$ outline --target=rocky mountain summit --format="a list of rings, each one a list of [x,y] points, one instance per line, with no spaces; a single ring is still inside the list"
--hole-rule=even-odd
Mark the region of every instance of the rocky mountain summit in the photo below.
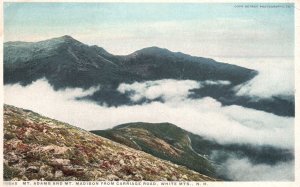
[[[166,180],[179,181],[177,180],[210,181],[215,181],[216,179],[203,175],[189,169],[155,157],[141,151],[133,149],[65,123],[48,118],[28,110],[25,110],[4,104],[4,180],[72,180],[155,180],[159,181]]]

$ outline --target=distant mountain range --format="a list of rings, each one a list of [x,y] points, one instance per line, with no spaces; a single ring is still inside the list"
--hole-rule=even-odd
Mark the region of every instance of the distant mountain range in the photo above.
[[[101,181],[105,180],[111,181],[115,180],[158,181],[168,180],[177,181],[216,181],[216,179],[201,174],[186,168],[155,157],[146,153],[128,147],[114,142],[105,138],[97,136],[84,130],[59,121],[42,116],[34,112],[7,105],[4,105],[4,122],[3,126],[4,130],[3,168],[4,180],[25,181],[29,180],[66,181],[93,181],[97,180]]]
[[[86,98],[97,102],[101,104],[105,103],[110,106],[128,105],[133,104],[128,95],[120,93],[116,89],[122,83],[129,83],[153,80],[169,79],[202,81],[209,80],[225,80],[231,83],[227,85],[210,85],[200,89],[194,89],[192,97],[196,98],[208,96],[216,99],[224,105],[231,105],[233,104],[265,111],[284,116],[294,116],[294,100],[283,99],[279,97],[275,97],[271,99],[262,99],[257,101],[245,96],[236,96],[235,91],[232,89],[237,85],[245,83],[257,75],[257,71],[233,65],[217,62],[212,59],[192,56],[178,52],[172,52],[166,49],[155,47],[144,48],[131,54],[122,56],[110,54],[103,48],[96,46],[88,46],[76,40],[69,36],[60,37],[38,42],[8,42],[4,44],[4,84],[20,83],[23,85],[27,85],[40,78],[46,78],[55,89],[59,89],[67,87],[75,87],[88,88],[92,86],[101,85],[101,89],[90,96]]]
[[[229,158],[247,158],[254,164],[265,164],[274,165],[281,162],[292,161],[294,158],[294,154],[292,150],[275,148],[268,146],[256,146],[248,144],[228,144],[222,145],[212,140],[210,140],[182,129],[173,124],[167,123],[146,123],[138,122],[119,125],[109,130],[90,131],[93,133],[136,149],[144,151],[150,154],[165,160],[168,160],[174,163],[185,166],[191,169],[209,176],[226,180],[229,180],[227,174],[222,172],[221,173],[224,162]]]

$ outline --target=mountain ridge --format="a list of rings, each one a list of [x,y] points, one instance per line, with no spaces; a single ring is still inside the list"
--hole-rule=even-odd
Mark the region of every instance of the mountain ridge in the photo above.
[[[98,48],[102,50],[106,53],[110,55],[114,55],[105,50],[103,47],[96,45],[87,45],[83,43],[69,35],[63,35],[65,36],[56,37],[39,41],[35,42],[14,41],[10,41],[4,42],[4,46],[7,45],[27,44],[38,44],[50,42],[54,42],[62,44],[63,43],[77,43],[79,44],[88,46],[92,48]],[[177,51],[179,52],[172,51],[166,48],[162,48],[157,46],[148,46],[150,47],[145,47],[141,49],[139,49],[133,52],[129,53],[125,55],[115,55],[113,56],[126,57],[134,56],[137,54],[141,54],[139,53],[146,54],[163,53],[167,53],[175,55],[182,56],[207,59],[214,61],[216,61],[210,58],[206,58],[197,56],[193,56],[182,52]],[[227,64],[229,63],[225,63],[223,64]],[[237,65],[232,65],[235,66]],[[244,68],[247,69],[249,68]]]
[[[107,54],[112,55],[114,55],[108,52],[104,49],[104,48],[97,45],[87,45],[73,38],[72,36],[68,35],[63,35],[65,36],[56,37],[36,42],[32,42],[14,41],[10,41],[4,42],[4,46],[11,45],[24,44],[31,45],[29,44],[41,45],[49,43],[55,45],[64,44],[68,44],[72,43],[73,44],[77,44],[90,47],[91,48],[97,48]],[[179,52],[175,52],[171,51],[166,48],[162,48],[157,46],[149,46],[151,47],[146,47],[135,51],[126,55],[115,55],[113,56],[124,57],[129,57],[137,55],[135,54],[140,54],[153,55],[158,53],[159,54],[170,54],[178,56],[182,56],[195,58],[206,59],[211,61],[216,62],[216,61],[210,58],[206,58],[197,56],[193,56],[185,53]],[[239,66],[226,63],[221,63],[223,64],[227,64],[227,65],[239,67]],[[249,69],[244,67],[243,67],[245,69]]]
[[[257,75],[257,71],[234,65],[218,62],[213,59],[193,56],[179,52],[173,52],[167,49],[156,47],[150,47],[138,50],[128,55],[114,55],[106,51],[104,48],[93,45],[89,46],[80,42],[69,36],[64,36],[56,38],[42,41],[13,46],[11,42],[4,43],[4,84],[13,84],[18,83],[24,86],[28,85],[39,79],[45,78],[55,90],[67,88],[80,88],[87,89],[91,87],[101,85],[101,89],[97,91],[92,95],[84,98],[102,104],[110,106],[130,105],[134,104],[127,95],[117,91],[118,86],[123,83],[131,84],[135,82],[141,82],[165,79],[202,81],[210,80],[217,81],[219,80],[231,82],[227,86],[209,85],[202,88],[192,90],[192,98],[212,97],[220,102],[224,105],[238,105],[265,111],[284,116],[294,116],[295,113],[294,102],[274,97],[271,99],[261,99],[258,103],[247,96],[237,96],[234,87],[245,83]]]
[[[248,158],[251,163],[256,164],[262,164],[273,165],[277,163],[293,160],[294,158],[292,150],[275,148],[268,146],[258,146],[247,144],[225,144],[223,145],[213,140],[194,134],[179,127],[171,123],[166,122],[162,123],[131,122],[119,125],[107,130],[97,130],[89,131],[95,134],[123,144],[138,150],[141,150],[158,157],[186,167],[214,178],[219,178],[225,180],[230,180],[225,173],[220,172],[220,169],[223,163],[230,158]]]

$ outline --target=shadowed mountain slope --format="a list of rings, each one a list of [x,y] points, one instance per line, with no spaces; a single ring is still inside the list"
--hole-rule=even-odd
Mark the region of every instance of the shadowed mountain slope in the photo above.
[[[109,53],[102,48],[97,46],[89,46],[82,43],[69,36],[60,37],[38,42],[6,42],[4,45],[4,84],[10,84],[19,83],[23,85],[27,85],[38,79],[46,78],[55,89],[62,89],[68,87],[75,87],[86,88],[101,85],[101,89],[85,99],[93,100],[100,104],[105,104],[109,106],[131,105],[132,103],[128,96],[117,91],[118,86],[122,83],[142,82],[151,80],[172,79],[177,80],[214,81],[223,80],[231,82],[227,86],[209,85],[200,89],[192,90],[194,98],[211,97],[219,101],[224,105],[238,105],[265,111],[284,116],[294,116],[295,111],[294,106],[294,100],[288,100],[277,97],[270,99],[262,99],[258,102],[250,97],[242,96],[237,96],[234,87],[245,83],[258,74],[257,71],[229,64],[218,62],[212,59],[192,56],[178,52],[172,52],[166,49],[155,47],[144,48],[128,55],[122,56],[114,55]]]
[[[116,56],[108,53],[102,48],[95,46],[90,46],[83,44],[69,36],[61,37],[34,43],[24,42],[8,42],[4,44],[4,62],[6,70],[5,77],[5,83],[21,82],[27,84],[39,78],[46,77],[55,88],[70,87],[89,87],[96,84],[116,84],[124,82],[166,79],[170,78],[177,79],[205,80],[210,79],[217,80],[222,79],[231,81],[234,85],[247,81],[257,74],[255,71],[233,65],[219,63],[211,59],[190,56],[182,53],[175,53],[168,50],[155,47],[146,48],[135,52],[126,56]],[[13,72],[19,72],[18,76],[15,77]]]

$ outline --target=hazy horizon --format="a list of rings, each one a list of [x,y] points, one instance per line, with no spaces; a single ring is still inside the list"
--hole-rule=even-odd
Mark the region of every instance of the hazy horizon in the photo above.
[[[277,58],[288,59],[294,59],[295,55],[291,56],[247,56],[249,57],[234,55],[236,56],[225,56],[219,55],[221,56],[201,56],[201,57],[210,58],[215,59],[213,60],[220,59],[222,62],[222,59],[234,59],[232,58],[239,59],[243,59],[247,58],[252,59],[269,58],[274,58],[279,59]],[[104,49],[108,52],[114,55],[128,55],[133,53],[137,51],[145,48],[156,47],[164,49],[168,49],[160,46],[159,46],[150,45],[143,48],[137,49],[128,53],[124,54],[115,54],[105,48]],[[16,40],[6,41],[3,43],[16,42],[25,42],[32,43],[39,42],[51,39],[54,39],[52,38],[48,38],[36,41],[28,41]],[[65,36],[71,36],[69,35],[61,35],[63,36],[54,37],[55,38],[57,38]],[[169,50],[172,52],[181,52],[183,53],[182,51],[173,51]],[[102,47],[104,46],[97,45],[95,46]],[[200,57],[200,55],[191,55],[193,56],[198,56]],[[72,36],[70,37],[74,38],[76,41],[77,39]],[[86,44],[79,40],[78,41],[84,44]],[[91,44],[88,46],[93,46],[93,44]],[[186,54],[190,55],[189,53],[185,53]],[[226,61],[225,63],[227,63]]]
[[[82,42],[89,45],[97,45],[114,54],[121,55],[129,54],[139,49],[151,46],[156,46],[174,51],[178,51],[196,56],[215,57],[231,57],[294,56],[294,9],[292,3],[276,3],[267,5],[282,5],[278,8],[236,8],[235,5],[247,5],[247,3],[237,3],[233,4],[227,3],[145,3],[141,4],[133,3],[4,3],[4,41],[38,41],[65,35],[69,35]],[[264,5],[262,2],[253,5]]]

